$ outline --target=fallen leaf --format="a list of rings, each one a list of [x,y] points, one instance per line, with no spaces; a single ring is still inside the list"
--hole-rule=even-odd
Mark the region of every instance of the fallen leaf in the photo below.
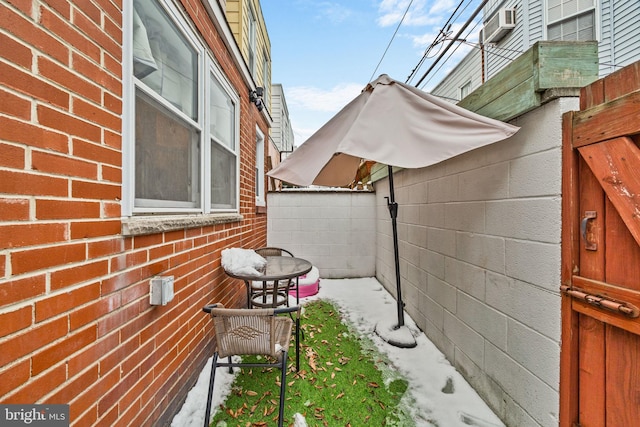
[[[345,394],[346,393],[343,392],[339,393],[336,397],[336,399],[338,399],[342,398]]]
[[[245,393],[249,396],[256,396],[259,394],[256,392],[251,390],[247,390]]]

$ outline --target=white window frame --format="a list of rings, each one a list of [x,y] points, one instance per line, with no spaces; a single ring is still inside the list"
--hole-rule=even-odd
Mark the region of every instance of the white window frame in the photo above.
[[[564,14],[564,10],[562,13],[562,17],[551,21],[550,14],[550,9],[549,0],[545,0],[545,12],[546,24],[544,27],[545,35],[545,39],[548,39],[548,32],[550,26],[563,23],[588,13],[592,13],[594,18],[594,36],[595,40],[599,40],[600,36],[600,18],[598,13],[599,7],[598,0],[593,0],[593,5],[573,13]]]
[[[146,90],[145,86],[133,74],[132,46],[133,42],[133,1],[125,1],[123,5],[124,34],[123,41],[123,131],[122,150],[123,154],[122,217],[138,215],[163,214],[186,214],[239,213],[240,190],[240,97],[226,78],[218,65],[211,55],[207,46],[195,33],[187,23],[188,21],[171,0],[155,0],[198,53],[198,73],[197,84],[198,102],[197,127],[200,131],[200,157],[198,161],[200,172],[199,182],[200,188],[198,207],[182,207],[175,203],[168,206],[162,201],[151,207],[136,206],[135,199],[135,120],[136,90],[141,89],[146,94],[155,99],[162,98],[151,90]],[[218,209],[211,208],[211,148],[209,103],[210,99],[210,85],[209,78],[213,75],[236,106],[233,131],[236,175],[234,184],[235,198],[235,207]],[[185,115],[176,109],[171,109],[171,113],[176,113],[177,117],[185,119]],[[160,100],[164,106],[164,101]]]
[[[460,87],[460,100],[464,99],[467,96],[471,93],[471,80],[468,81]]]
[[[229,150],[236,155],[235,174],[236,178],[235,193],[235,208],[218,208],[212,206],[210,182],[211,182],[211,166],[210,162],[211,156],[211,137],[208,132],[210,128],[210,119],[211,115],[207,114],[206,130],[207,129],[205,154],[206,164],[205,168],[206,196],[206,207],[212,211],[220,212],[229,211],[237,211],[239,206],[240,190],[239,184],[240,180],[240,99],[220,69],[214,61],[210,58],[209,65],[209,72],[207,75],[207,81],[209,80],[209,76],[213,76],[225,92],[230,98],[235,107],[234,112],[235,113],[233,134],[234,142],[234,150]],[[207,85],[207,106],[210,105],[210,89]]]
[[[270,68],[269,66],[269,62],[266,50],[263,53],[263,70],[262,74],[263,74],[262,84],[264,92],[263,99],[264,104],[267,111],[271,111],[270,107],[271,105],[271,88],[269,72]]]
[[[260,129],[256,127],[256,160],[255,171],[256,179],[256,206],[266,206],[265,187],[265,153],[266,147],[265,136]]]
[[[248,18],[248,38],[249,36],[248,45],[248,56],[249,62],[248,66],[251,73],[251,75],[255,77],[257,70],[257,21],[256,14],[254,10],[253,6],[250,1],[248,9],[249,13]]]

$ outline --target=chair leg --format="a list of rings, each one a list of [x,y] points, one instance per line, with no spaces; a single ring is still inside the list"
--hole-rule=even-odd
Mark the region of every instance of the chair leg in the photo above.
[[[300,320],[299,316],[296,316],[295,336],[296,352],[296,372],[300,371],[299,367],[300,361]]]
[[[232,374],[233,374],[233,367],[231,366],[229,366],[229,373]],[[232,362],[232,358],[230,355],[228,358],[228,363],[231,364]]]
[[[279,414],[278,427],[282,427],[284,420],[284,408],[286,384],[286,377],[287,363],[288,353],[285,349],[280,357],[282,357],[280,369],[281,369],[281,380],[280,391]]]
[[[216,367],[218,357],[218,353],[215,352],[212,359],[211,371],[209,385],[206,407],[203,426],[205,427],[209,427],[210,419],[210,414],[212,403],[212,398]]]

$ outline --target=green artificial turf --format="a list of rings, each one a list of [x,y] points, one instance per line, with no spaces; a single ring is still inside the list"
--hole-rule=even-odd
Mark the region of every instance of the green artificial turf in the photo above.
[[[306,304],[301,322],[304,338],[301,342],[300,372],[295,372],[295,344],[293,340],[290,347],[285,402],[285,426],[293,425],[295,412],[305,416],[308,426],[410,426],[414,425],[401,401],[407,389],[408,382],[392,370],[382,356],[376,352],[371,341],[355,333],[343,322],[337,309],[328,302],[316,301]],[[278,368],[243,368],[234,381],[231,392],[226,401],[218,410],[211,425],[217,427],[245,427],[276,426],[278,416],[279,372]]]

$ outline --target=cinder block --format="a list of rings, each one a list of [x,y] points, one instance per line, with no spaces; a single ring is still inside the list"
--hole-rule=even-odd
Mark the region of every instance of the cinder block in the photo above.
[[[505,255],[506,269],[506,274],[511,277],[534,284],[541,287],[557,292],[559,287],[560,279],[561,248],[559,244],[551,244],[517,240],[506,240],[506,251]]]
[[[469,202],[467,203],[449,203],[445,204],[445,228],[458,231],[481,233],[485,231],[485,202]]]
[[[424,225],[429,227],[433,227],[444,228],[445,220],[445,203],[430,203],[429,205],[420,205],[420,223]]]
[[[509,195],[509,167],[508,163],[504,162],[465,172],[459,175],[459,198],[455,200],[463,201],[494,200],[507,198]]]
[[[485,364],[486,372],[503,387],[506,392],[529,414],[543,427],[557,427],[558,402],[559,398],[558,393],[495,346],[487,342]]]
[[[435,301],[451,313],[456,313],[457,305],[456,303],[457,299],[457,292],[454,287],[432,275],[428,275],[427,280],[427,294]]]
[[[462,261],[448,257],[445,260],[445,281],[455,287],[459,290],[482,301],[485,301],[485,270]]]
[[[503,238],[477,234],[458,232],[456,235],[456,251],[458,259],[489,270],[501,273],[505,271],[505,263],[504,259],[505,243]]]
[[[417,225],[407,225],[407,232],[408,234],[407,239],[408,243],[410,243],[418,247],[423,248],[427,248],[427,229],[425,226]]]
[[[456,246],[456,233],[454,230],[450,230],[439,228],[429,227],[427,230],[427,248],[432,251],[452,257],[455,256]]]
[[[486,234],[508,237],[516,239],[527,240],[550,243],[560,243],[561,223],[561,199],[557,197],[550,197],[546,198],[533,198],[486,202]]]
[[[419,296],[419,300],[418,309],[434,327],[440,331],[442,331],[444,327],[444,308],[427,295],[426,292],[420,292]]]
[[[456,314],[460,319],[485,338],[503,351],[507,351],[507,317],[484,303],[462,292],[457,292],[457,307]]]
[[[428,250],[424,250],[421,252],[419,264],[420,268],[426,271],[430,274],[440,279],[444,280],[445,276],[445,258],[443,255],[433,251]]]
[[[511,198],[524,197],[549,196],[559,196],[561,193],[561,181],[562,172],[561,163],[562,155],[559,147],[547,151],[515,159],[510,162],[509,185],[509,192]]]
[[[443,330],[446,337],[450,339],[456,347],[462,351],[475,363],[480,366],[484,366],[484,361],[485,357],[484,350],[484,341],[483,337],[446,310],[444,311],[444,326]]]
[[[486,302],[497,310],[537,331],[555,341],[559,341],[560,335],[560,298],[559,294],[498,274],[487,272],[486,287]]]
[[[509,319],[507,326],[507,354],[555,390],[559,392],[560,343],[549,338],[515,320]]]
[[[452,175],[438,178],[428,182],[427,199],[427,203],[449,202],[458,200],[459,183],[459,179],[458,175]]]

